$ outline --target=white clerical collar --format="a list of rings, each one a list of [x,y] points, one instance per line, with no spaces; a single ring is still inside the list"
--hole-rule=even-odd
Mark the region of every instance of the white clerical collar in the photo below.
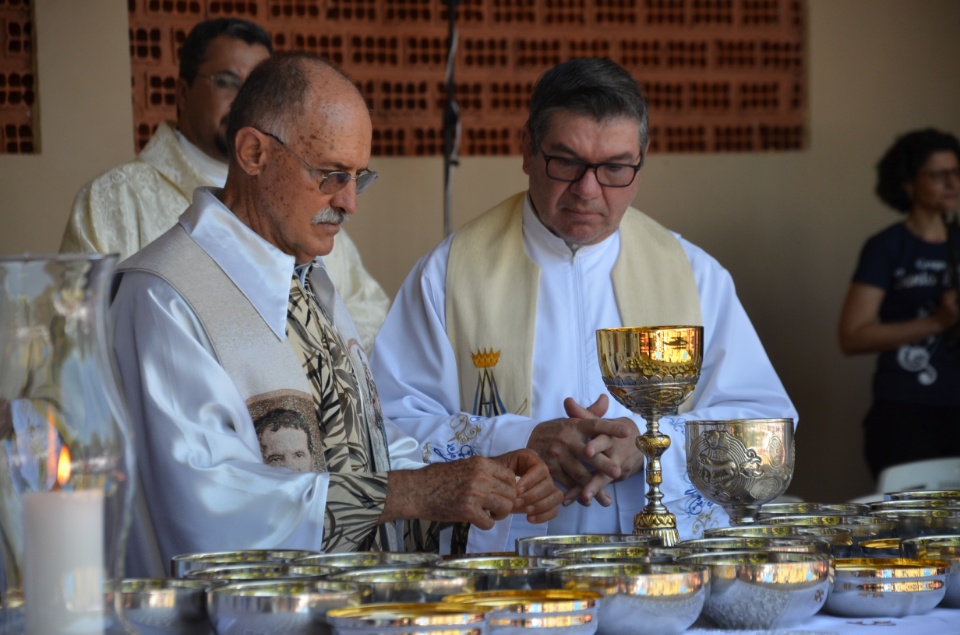
[[[228,165],[210,156],[193,144],[177,129],[176,134],[183,152],[189,161],[207,180],[211,186],[222,188],[226,181]]]
[[[525,239],[529,239],[534,244],[538,245],[546,252],[567,259],[578,254],[582,257],[605,250],[611,240],[618,240],[618,232],[615,232],[600,242],[595,244],[581,246],[574,249],[561,238],[552,233],[543,223],[535,212],[528,192],[524,199],[523,210],[523,230]]]

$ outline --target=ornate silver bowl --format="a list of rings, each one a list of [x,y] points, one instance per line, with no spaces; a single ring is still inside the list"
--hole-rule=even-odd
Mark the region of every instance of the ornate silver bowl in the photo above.
[[[960,608],[960,536],[940,535],[913,538],[902,540],[900,545],[903,556],[908,558],[941,560],[949,563],[950,567],[947,579],[947,590],[941,606],[952,608]]]
[[[371,568],[406,566],[409,567],[420,567],[432,565],[440,560],[441,556],[435,553],[410,552],[366,551],[364,552],[353,552],[313,554],[307,554],[292,561],[297,564],[311,564],[328,566],[342,570],[349,570]]]
[[[627,534],[572,534],[568,535],[530,536],[516,539],[516,550],[519,556],[547,556],[554,555],[558,550],[576,547],[614,544],[635,547],[661,545],[661,538],[651,535]]]
[[[246,550],[184,554],[175,556],[171,560],[171,573],[173,578],[184,578],[188,572],[198,569],[223,566],[271,562],[276,563],[288,562],[294,559],[317,553],[309,550],[257,549]]]
[[[123,619],[142,635],[208,635],[211,627],[207,612],[206,596],[211,584],[205,581],[177,579],[124,579],[117,600],[121,604]]]
[[[525,590],[550,588],[548,585],[547,572],[555,566],[543,558],[513,555],[509,556],[490,556],[479,555],[470,557],[456,557],[443,560],[435,565],[439,569],[464,570],[475,574],[477,579],[477,589],[481,591],[502,589]]]
[[[371,590],[373,603],[393,602],[404,603],[439,602],[449,595],[475,592],[478,584],[478,576],[476,572],[463,569],[445,569],[434,567],[383,567],[346,571],[331,575],[328,579],[357,584]]]
[[[678,562],[709,566],[711,571],[711,590],[702,615],[723,629],[770,629],[787,628],[803,621],[817,613],[824,605],[832,585],[834,560],[830,555],[750,550],[694,554],[678,558]]]
[[[844,617],[899,617],[925,613],[933,609],[945,596],[949,564],[944,561],[904,559],[841,559],[836,561],[836,578],[833,590],[826,603],[825,612]]]
[[[677,635],[694,623],[701,613],[710,589],[710,575],[708,567],[676,564],[602,563],[592,563],[560,567],[547,574],[557,588],[591,591],[604,595],[598,614],[598,635]]]
[[[529,633],[565,635],[592,635],[598,631],[598,612],[603,596],[597,592],[569,589],[546,589],[523,591],[510,590],[498,591],[489,591],[445,597],[444,602],[472,605],[483,608],[487,614],[487,623],[489,635],[525,635]]]
[[[731,524],[746,524],[755,522],[758,511],[762,505],[771,501],[785,492],[791,480],[795,465],[794,426],[792,419],[736,419],[732,420],[687,421],[685,425],[685,444],[688,474],[697,490],[707,499],[722,506],[730,516]]]
[[[332,631],[326,619],[327,612],[336,608],[359,606],[368,596],[367,591],[354,585],[332,583],[324,581],[287,580],[280,581],[240,582],[212,588],[208,595],[208,609],[217,635],[260,635],[264,633],[282,633],[286,635],[329,635]]]

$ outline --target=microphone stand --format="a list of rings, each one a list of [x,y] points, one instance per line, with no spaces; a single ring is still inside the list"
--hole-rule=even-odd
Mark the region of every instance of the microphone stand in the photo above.
[[[461,130],[460,110],[455,98],[454,68],[457,45],[456,14],[459,0],[444,0],[448,8],[449,24],[449,49],[445,79],[446,103],[443,114],[444,187],[444,238],[451,234],[452,178],[454,169],[459,163],[459,150]]]

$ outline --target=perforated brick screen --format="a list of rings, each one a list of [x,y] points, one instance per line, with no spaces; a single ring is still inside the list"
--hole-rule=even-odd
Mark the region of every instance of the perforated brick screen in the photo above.
[[[0,153],[13,154],[30,154],[34,152],[34,123],[32,119],[32,108],[35,96],[32,50],[33,46],[31,11],[28,0],[0,0],[0,84]]]
[[[610,57],[628,68],[643,85],[651,105],[651,145],[658,152],[729,152],[797,150],[804,146],[806,126],[806,0],[462,0],[457,9],[458,48],[454,76],[462,118],[461,155],[516,155],[531,87],[545,68],[577,55]],[[433,156],[443,154],[444,77],[449,46],[449,10],[445,0],[129,0],[130,48],[133,74],[135,137],[139,150],[161,120],[175,118],[174,89],[180,44],[193,24],[205,18],[242,17],[266,26],[278,50],[307,49],[338,63],[356,80],[372,108],[375,130],[372,150],[376,156]],[[33,98],[29,56],[29,21],[21,16],[28,0],[0,0],[5,36],[0,96],[19,105],[0,103],[6,152],[32,152],[28,101]]]

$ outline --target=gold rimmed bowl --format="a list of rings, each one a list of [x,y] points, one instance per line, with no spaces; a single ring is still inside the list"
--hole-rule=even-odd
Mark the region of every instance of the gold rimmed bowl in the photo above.
[[[960,536],[940,535],[938,536],[926,536],[902,540],[900,545],[903,556],[907,558],[941,560],[949,563],[950,567],[947,579],[947,590],[940,606],[951,608],[960,608]]]
[[[598,631],[598,612],[603,596],[597,592],[571,589],[549,589],[524,591],[488,591],[450,596],[443,601],[478,606],[486,612],[489,635],[526,635],[532,633],[566,635],[592,635]]]
[[[344,571],[331,575],[328,579],[357,584],[370,589],[373,603],[395,602],[400,603],[437,602],[449,595],[475,592],[477,590],[479,573],[463,569],[447,569],[436,567],[380,567],[382,568],[359,569]]]
[[[755,550],[768,551],[780,551],[802,553],[831,555],[832,548],[829,542],[813,537],[796,535],[783,537],[710,537],[686,540],[678,543],[677,548],[685,549],[690,553]]]
[[[657,564],[672,563],[680,551],[672,547],[646,546],[632,546],[626,543],[612,543],[608,544],[572,547],[556,550],[553,556],[546,558],[547,562],[554,562],[562,560],[582,562],[628,561],[638,563]]]
[[[328,635],[333,632],[326,619],[327,613],[333,609],[360,606],[368,596],[368,591],[354,585],[323,581],[293,580],[278,581],[240,582],[214,587],[208,592],[208,610],[217,635],[260,635],[266,633],[282,633],[286,635]]]
[[[703,533],[703,537],[788,537],[797,535],[797,531],[793,526],[764,523],[755,523],[757,524],[706,528]]]
[[[307,554],[292,561],[297,564],[323,565],[346,571],[347,570],[389,567],[422,567],[432,565],[440,561],[441,557],[438,553],[414,552],[365,551],[363,552],[326,553]]]
[[[781,515],[771,516],[763,519],[763,523],[768,524],[777,524],[790,525],[795,527],[808,526],[818,526],[827,527],[838,526],[843,523],[844,516],[833,514],[795,514],[787,515]]]
[[[702,613],[708,620],[723,629],[765,629],[788,628],[810,618],[822,608],[832,586],[834,558],[828,555],[749,550],[693,554],[679,558],[678,563],[709,566],[711,589]]]
[[[870,515],[895,521],[897,525],[896,534],[902,538],[909,538],[927,535],[955,535],[960,534],[960,509],[941,507],[937,508],[916,509],[918,508],[888,509],[871,511]]]
[[[514,554],[505,556],[476,556],[454,557],[445,559],[435,565],[439,568],[455,570],[465,570],[476,575],[478,591],[501,589],[526,590],[550,588],[547,576],[547,572],[556,565],[543,558],[530,556],[519,556]]]
[[[143,579],[124,579],[116,599],[122,609],[123,620],[142,635],[209,635],[211,626],[207,610],[207,592],[211,584],[203,581],[180,579]]]
[[[860,516],[844,516],[842,525],[850,529],[853,540],[853,548],[850,557],[868,557],[861,551],[861,545],[864,541],[877,540],[896,537],[897,524],[895,520],[868,515]]]
[[[906,498],[902,499],[894,499],[869,502],[870,512],[911,509],[952,508],[960,504],[956,500],[945,498]]]
[[[845,525],[831,526],[818,526],[812,525],[802,526],[783,524],[765,524],[743,525],[705,529],[704,537],[790,537],[803,536],[815,538],[828,542],[831,546],[832,555],[836,558],[847,558],[851,556],[854,542],[852,530]]]
[[[896,537],[875,539],[863,541],[858,545],[863,558],[882,559],[901,558],[901,539]]]
[[[552,570],[548,575],[557,588],[596,592],[604,596],[598,615],[597,635],[675,635],[681,633],[694,623],[701,613],[710,590],[710,572],[706,566],[670,564],[610,563],[589,563],[560,567]]]
[[[826,541],[830,543],[832,553],[835,558],[847,558],[852,554],[854,542],[853,531],[848,525],[828,526],[822,526],[811,525],[807,526],[793,526],[797,535],[803,536],[814,537]]]
[[[884,500],[900,500],[923,499],[944,499],[956,504],[960,504],[960,490],[955,489],[949,490],[908,490],[896,492],[889,492],[884,494]]]
[[[329,610],[326,616],[326,621],[337,635],[421,635],[429,632],[438,635],[486,635],[486,617],[482,608],[473,605],[457,604],[449,602],[429,602],[425,603],[379,603],[362,606]]]
[[[183,554],[171,557],[171,575],[175,578],[184,578],[188,572],[198,569],[213,567],[265,563],[278,563],[289,562],[295,559],[318,553],[310,550],[256,549],[245,550]]]
[[[909,559],[864,559],[839,559],[836,563],[836,577],[833,590],[824,608],[825,612],[838,616],[859,618],[900,617],[927,613],[939,604],[945,597],[949,564],[945,561]]]
[[[662,540],[658,537],[651,535],[623,534],[573,534],[567,535],[531,536],[516,539],[516,551],[519,556],[551,556],[561,549],[594,545],[627,544],[631,546],[662,546]]]
[[[757,515],[758,522],[767,522],[763,519],[775,516],[798,515],[807,515],[812,514],[819,515],[852,516],[865,515],[869,510],[869,505],[861,503],[828,503],[806,502],[780,503],[773,502],[762,505]]]
[[[301,579],[320,580],[331,574],[340,572],[334,568],[318,565],[287,563],[254,563],[256,564],[235,565],[198,569],[188,572],[185,579],[191,579],[219,583],[251,581]]]

